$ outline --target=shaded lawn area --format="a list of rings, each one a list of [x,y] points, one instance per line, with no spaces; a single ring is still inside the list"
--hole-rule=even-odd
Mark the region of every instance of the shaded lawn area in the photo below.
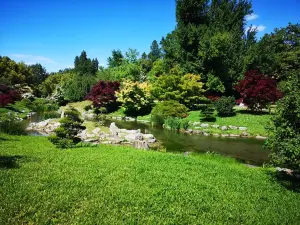
[[[13,160],[13,166],[4,166],[0,168],[0,224],[299,224],[300,213],[299,209],[300,201],[300,195],[288,190],[282,186],[270,175],[271,169],[255,168],[249,168],[232,159],[214,155],[188,155],[141,151],[129,147],[105,146],[79,148],[68,150],[58,150],[44,137],[33,137],[0,135],[0,159]]]
[[[272,115],[266,114],[257,114],[259,115],[251,114],[246,111],[237,111],[235,116],[231,117],[216,117],[216,122],[203,122],[203,123],[223,125],[230,126],[228,125],[237,126],[241,126],[246,127],[249,129],[246,131],[252,135],[258,135],[267,136],[267,132],[265,128],[270,120],[271,116]],[[194,122],[199,122],[200,120],[200,115],[199,111],[190,111],[188,116],[187,119]]]

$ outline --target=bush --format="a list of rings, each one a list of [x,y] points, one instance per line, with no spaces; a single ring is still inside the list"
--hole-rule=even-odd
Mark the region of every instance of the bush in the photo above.
[[[122,103],[122,108],[124,108],[124,115],[134,117],[147,115],[151,112],[153,104],[153,98],[150,92],[151,86],[146,82],[141,83],[137,82],[128,81],[124,81],[122,87],[122,89],[117,93],[118,101]]]
[[[17,101],[21,99],[21,95],[15,90],[12,89],[7,86],[3,85],[0,85],[0,107],[4,107],[9,104],[12,104]]]
[[[35,99],[29,107],[32,110],[36,112],[40,112],[55,111],[59,109],[59,107],[57,103],[55,101],[46,99],[38,98],[36,99]]]
[[[181,124],[181,119],[172,117],[170,117],[166,119],[164,125],[165,123],[165,127],[168,128],[172,130],[178,130],[176,131],[180,130]]]
[[[117,110],[118,106],[119,106],[116,100],[117,100],[116,93],[119,89],[120,85],[120,83],[116,81],[115,82],[109,81],[99,81],[98,83],[94,85],[89,93],[86,97],[87,100],[91,100],[92,101],[95,108],[99,108],[102,107],[106,108],[107,112],[111,112]]]
[[[245,73],[245,78],[238,83],[235,88],[240,94],[243,99],[243,103],[245,103],[251,111],[259,111],[266,107],[268,103],[273,103],[278,100],[282,96],[281,92],[277,89],[275,80],[264,75],[255,70],[251,70]]]
[[[67,148],[72,147],[79,143],[81,140],[78,136],[77,138],[78,133],[85,129],[85,126],[82,126],[82,122],[83,122],[80,118],[80,114],[76,109],[72,108],[69,108],[71,109],[65,111],[65,116],[64,118],[60,120],[61,126],[53,131],[56,134],[49,136],[49,140],[58,147],[61,148]]]
[[[172,101],[166,101],[158,103],[152,110],[151,113],[152,122],[153,122],[158,125],[161,125],[161,119],[162,120],[164,120],[170,117],[179,118],[184,118],[187,116],[188,108],[176,101],[170,100]],[[160,123],[156,123],[159,122],[160,122]]]
[[[189,121],[190,120],[184,119],[182,121],[182,127],[184,130],[188,130],[189,126],[190,126]]]
[[[215,101],[214,105],[216,110],[217,110],[219,116],[223,117],[227,117],[232,116],[234,115],[234,111],[233,107],[235,106],[235,98],[233,97],[224,97],[224,96]]]
[[[270,124],[267,128],[268,132],[268,139],[265,145],[265,147],[271,151],[270,157],[271,161],[274,165],[295,170],[300,172],[300,105],[300,74],[297,78],[297,76],[292,77],[291,80],[287,81],[284,92],[285,96],[278,102],[275,115],[273,116]]]
[[[205,105],[201,105],[200,110],[200,121],[203,122],[214,122],[216,121],[216,117],[214,111],[215,111],[212,104],[207,104]]]
[[[0,117],[0,132],[17,135],[26,134],[26,132],[25,130],[27,126],[26,122],[24,121],[15,114],[9,112],[5,114],[2,114]]]

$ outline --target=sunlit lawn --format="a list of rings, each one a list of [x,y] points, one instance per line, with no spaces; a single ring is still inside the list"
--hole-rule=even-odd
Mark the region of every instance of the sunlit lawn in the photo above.
[[[299,209],[300,201],[300,195],[284,188],[270,174],[272,169],[250,168],[231,159],[215,155],[188,155],[141,151],[128,147],[106,146],[78,148],[67,150],[56,149],[45,137],[33,137],[0,135],[0,224],[299,224],[300,213]]]

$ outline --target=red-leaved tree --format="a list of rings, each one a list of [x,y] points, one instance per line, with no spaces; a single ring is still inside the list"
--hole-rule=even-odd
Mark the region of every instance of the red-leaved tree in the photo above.
[[[240,81],[235,87],[235,88],[240,94],[243,101],[248,107],[252,111],[259,111],[266,107],[267,104],[276,102],[278,99],[282,97],[282,93],[277,89],[276,82],[275,80],[266,76],[262,74],[256,70],[251,70],[246,72],[243,80]]]
[[[91,100],[92,101],[95,108],[99,108],[102,107],[106,108],[107,111],[110,112],[114,110],[118,107],[116,92],[119,91],[120,85],[120,83],[116,81],[112,82],[113,81],[99,81],[98,83],[93,86],[90,92],[86,97],[87,100]]]
[[[19,100],[21,99],[21,95],[15,90],[12,89],[5,85],[0,85],[0,107],[4,107],[9,104],[13,104],[14,102]]]

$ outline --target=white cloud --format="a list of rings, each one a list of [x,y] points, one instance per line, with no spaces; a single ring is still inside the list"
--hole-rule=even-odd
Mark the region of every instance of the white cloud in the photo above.
[[[256,26],[258,25],[253,25],[252,24],[251,29],[252,31],[256,30],[257,32],[261,32],[265,30],[266,28],[266,26],[262,25]],[[247,27],[246,29],[246,33],[250,28],[250,27]]]
[[[253,14],[246,15],[246,17],[245,17],[247,21],[254,20],[258,18],[259,16],[257,14],[251,13]]]
[[[17,53],[15,54],[11,54],[12,57],[19,59],[25,62],[30,62],[31,64],[38,63],[42,63],[55,64],[57,63],[53,60],[47,57],[41,56],[30,55],[26,54],[21,54]],[[28,64],[30,63],[25,63]]]

